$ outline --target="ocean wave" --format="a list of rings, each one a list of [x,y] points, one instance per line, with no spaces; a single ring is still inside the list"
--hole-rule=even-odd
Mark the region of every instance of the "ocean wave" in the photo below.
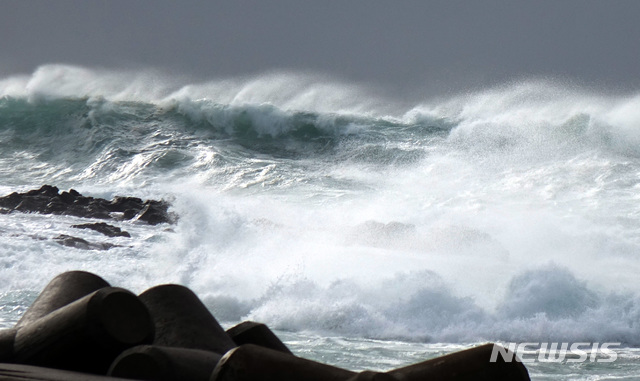
[[[247,319],[265,322],[274,329],[297,332],[306,331],[324,335],[410,341],[463,343],[487,341],[569,341],[620,342],[625,345],[640,346],[639,314],[640,291],[635,283],[636,255],[623,253],[620,247],[606,247],[616,237],[608,224],[587,224],[582,215],[573,217],[584,227],[582,232],[573,231],[572,218],[556,215],[552,208],[538,215],[532,210],[546,207],[518,210],[504,201],[497,210],[474,211],[459,204],[441,209],[425,210],[417,199],[412,198],[413,206],[376,200],[361,204],[352,200],[339,203],[304,204],[281,202],[263,196],[224,199],[203,194],[176,208],[184,213],[175,235],[158,254],[168,262],[174,280],[194,288],[217,317],[228,324]],[[381,215],[396,215],[411,223],[356,222],[365,218],[371,209]],[[462,219],[467,226],[446,225]]]
[[[639,347],[637,266],[640,244],[638,196],[640,101],[637,95],[616,96],[543,81],[525,81],[438,100],[417,100],[410,105],[389,101],[369,89],[302,74],[279,74],[188,84],[153,73],[118,72],[49,64],[30,75],[0,79],[0,171],[6,193],[48,183],[108,198],[116,192],[155,198],[170,196],[181,221],[172,232],[140,232],[140,241],[111,257],[85,256],[38,241],[25,240],[38,217],[3,216],[5,281],[26,293],[36,290],[44,279],[73,266],[103,271],[122,285],[151,286],[151,282],[178,282],[194,288],[220,319],[231,321],[248,318],[263,321],[276,329],[407,340],[464,342],[485,340],[618,341]],[[60,221],[41,222],[66,235]],[[43,259],[56,265],[40,269]],[[38,266],[32,277],[23,275]]]
[[[417,161],[424,155],[421,141],[445,136],[449,127],[433,123],[429,126],[407,125],[391,120],[360,116],[283,110],[271,105],[225,105],[206,100],[190,100],[166,102],[161,105],[136,101],[111,101],[99,98],[69,98],[33,99],[6,97],[0,99],[0,166],[10,171],[9,182],[24,183],[24,172],[11,170],[17,167],[34,168],[28,175],[35,181],[69,184],[80,181],[142,184],[156,178],[174,179],[188,173],[232,185],[237,177],[257,166],[272,165],[297,172],[288,163],[315,160],[321,162],[357,162],[374,165],[401,165]],[[277,176],[287,176],[282,171]]]
[[[453,342],[460,343],[484,341],[525,342],[620,342],[624,345],[640,346],[640,333],[637,324],[640,318],[640,297],[635,294],[608,293],[588,288],[564,267],[549,266],[525,271],[513,277],[509,284],[510,289],[496,311],[484,309],[473,298],[457,296],[434,272],[421,272],[405,273],[383,279],[375,288],[365,288],[347,280],[339,280],[325,286],[303,279],[273,286],[257,299],[247,300],[211,295],[204,300],[217,316],[233,321],[248,319],[265,322],[273,328],[286,331],[306,331],[332,336],[361,337],[426,342]],[[409,288],[406,278],[411,278]]]
[[[314,139],[329,136],[356,134],[364,131],[367,136],[384,131],[390,141],[407,133],[424,137],[436,131],[449,132],[449,140],[459,148],[482,150],[489,152],[511,148],[541,151],[546,154],[554,150],[569,148],[573,150],[602,149],[637,156],[636,148],[640,139],[637,129],[640,119],[638,95],[610,95],[556,82],[537,80],[515,82],[444,99],[399,103],[381,96],[363,86],[340,83],[329,78],[295,73],[270,73],[253,77],[225,79],[187,85],[179,79],[156,72],[110,71],[63,65],[44,65],[31,74],[0,79],[0,98],[4,99],[3,113],[36,112],[45,117],[62,118],[66,107],[78,108],[66,112],[76,118],[88,113],[107,119],[144,123],[145,119],[155,119],[156,127],[167,128],[161,124],[183,125],[182,130],[192,131],[199,128],[221,134],[250,137],[293,137]],[[85,124],[97,121],[87,117]],[[25,101],[22,105],[16,99]]]

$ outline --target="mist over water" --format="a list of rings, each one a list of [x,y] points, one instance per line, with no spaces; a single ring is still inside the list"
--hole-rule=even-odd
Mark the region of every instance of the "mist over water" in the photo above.
[[[279,330],[365,338],[460,343],[487,341],[611,341],[640,346],[640,285],[635,278],[640,269],[640,209],[638,195],[640,164],[640,95],[615,96],[543,81],[522,81],[437,101],[419,100],[405,105],[363,88],[303,74],[276,74],[187,85],[154,74],[112,72],[50,64],[27,76],[0,79],[0,194],[30,189],[46,183],[100,197],[124,195],[170,199],[179,218],[178,225],[154,227],[121,222],[134,239],[104,253],[64,248],[49,239],[58,234],[93,234],[73,231],[71,217],[0,214],[1,317],[8,326],[48,280],[63,270],[86,269],[100,274],[111,283],[140,291],[158,283],[177,282],[193,288],[224,323],[253,318]]]

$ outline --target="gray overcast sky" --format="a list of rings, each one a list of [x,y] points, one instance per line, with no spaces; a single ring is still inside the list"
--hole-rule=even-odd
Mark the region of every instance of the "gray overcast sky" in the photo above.
[[[343,80],[376,84],[398,89],[461,88],[466,86],[491,85],[522,77],[547,76],[569,79],[583,84],[635,91],[640,87],[640,1],[549,0],[545,1],[490,0],[444,1],[330,1],[280,0],[188,1],[144,0],[24,1],[1,0],[0,8],[0,74],[27,73],[44,63],[64,63],[106,68],[154,67],[178,74],[187,74],[203,79],[258,73],[274,70],[312,71],[329,74]]]

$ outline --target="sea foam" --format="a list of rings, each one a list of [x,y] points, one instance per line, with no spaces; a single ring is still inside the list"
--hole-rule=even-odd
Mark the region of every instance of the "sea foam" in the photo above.
[[[221,320],[230,323],[243,319],[260,320],[279,330],[320,332],[326,335],[457,343],[490,340],[613,341],[640,346],[638,322],[639,218],[638,95],[613,95],[541,80],[516,82],[440,100],[393,101],[368,89],[315,75],[278,73],[194,83],[152,72],[125,72],[47,64],[31,74],[0,79],[0,167],[2,192],[22,191],[48,183],[108,199],[118,194],[171,200],[180,221],[172,227],[122,226],[132,233],[132,241],[103,254],[63,248],[49,239],[57,234],[91,234],[70,229],[77,221],[33,215],[0,215],[3,317],[8,325],[48,279],[65,270],[80,268],[99,273],[112,283],[141,291],[152,284],[176,282],[193,288]]]

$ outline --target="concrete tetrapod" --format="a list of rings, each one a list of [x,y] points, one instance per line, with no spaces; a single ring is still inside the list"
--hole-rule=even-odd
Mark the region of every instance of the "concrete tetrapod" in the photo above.
[[[109,371],[110,376],[143,380],[166,381],[208,381],[221,356],[215,353],[203,350],[154,346],[137,346],[122,353],[113,363]]]
[[[15,336],[19,328],[32,322],[90,293],[105,287],[109,287],[109,285],[105,280],[98,276],[84,271],[70,271],[61,274],[52,279],[18,321],[14,328],[0,331],[0,361],[12,361],[13,357],[13,348]]]
[[[210,381],[340,381],[344,381],[356,375],[356,373],[343,369],[301,358],[275,350],[251,344],[244,344],[226,353],[219,362],[211,376]]]
[[[370,371],[364,371],[345,381],[397,381],[399,380],[387,373],[382,373]]]
[[[416,381],[429,380],[452,381],[530,381],[529,375],[525,366],[520,361],[505,362],[500,355],[494,363],[490,361],[495,344],[486,344],[481,346],[446,355],[388,372],[391,375],[400,381]]]
[[[18,364],[0,364],[0,380],[5,381],[128,381],[124,379],[84,373],[28,365]]]
[[[148,309],[154,321],[155,329],[154,345],[170,347],[178,347],[205,350],[221,354],[225,353],[236,346],[213,316],[196,295],[189,289],[183,286],[168,284],[154,287],[142,293],[139,297]]]
[[[237,345],[249,344],[253,344],[280,351],[289,354],[293,354],[279,338],[264,324],[251,321],[245,321],[227,330],[226,332]]]
[[[12,328],[10,329],[0,330],[0,362],[9,361],[13,358],[13,352],[15,337],[17,333],[17,329]]]
[[[105,374],[113,360],[124,350],[133,346],[151,342],[153,335],[153,324],[146,308],[135,295],[124,289],[108,287],[103,288],[54,311],[43,317],[19,328],[16,333],[14,347],[14,362],[90,373]]]
[[[518,361],[504,362],[499,355],[496,362],[489,361],[495,344],[489,344],[443,356],[420,363],[383,373],[379,372],[365,371],[357,374],[353,372],[289,355],[263,347],[247,344],[230,351],[220,360],[209,381],[292,381],[296,380],[315,381],[339,381],[423,381],[427,380],[454,381],[531,381],[524,365]]]
[[[102,288],[111,286],[105,280],[94,274],[82,271],[70,271],[61,274],[52,279],[49,283],[41,292],[37,298],[21,317],[15,326],[18,328],[45,316],[53,311],[87,295]]]

